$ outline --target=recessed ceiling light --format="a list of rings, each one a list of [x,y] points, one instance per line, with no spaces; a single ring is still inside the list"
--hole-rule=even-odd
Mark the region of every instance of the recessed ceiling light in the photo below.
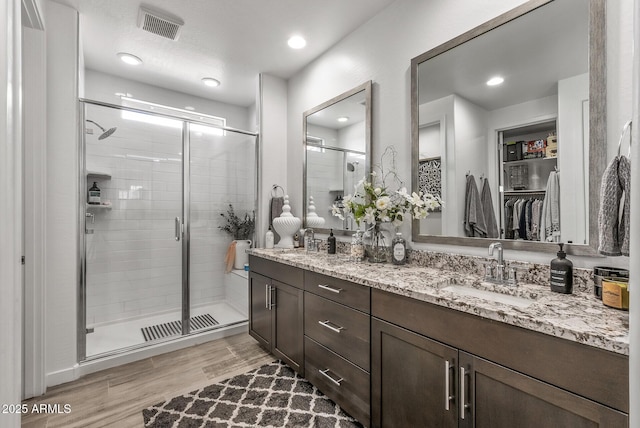
[[[340,117],[336,120],[339,122],[347,122],[349,119],[349,117],[343,116],[344,117]]]
[[[216,87],[220,85],[220,81],[216,79],[209,77],[204,77],[206,78],[202,78],[202,82],[206,85],[212,87]]]
[[[116,55],[121,59],[121,60],[127,64],[132,65],[138,65],[142,63],[142,60],[138,57],[129,53],[121,52]]]
[[[295,36],[290,37],[287,42],[290,47],[294,49],[300,49],[306,46],[306,40],[302,37],[298,35],[293,35]]]
[[[500,84],[504,82],[504,78],[503,78],[499,76],[495,76],[488,80],[486,83],[489,86],[495,86]]]
[[[195,109],[195,107],[191,106],[185,106],[184,108],[185,110],[194,111]]]

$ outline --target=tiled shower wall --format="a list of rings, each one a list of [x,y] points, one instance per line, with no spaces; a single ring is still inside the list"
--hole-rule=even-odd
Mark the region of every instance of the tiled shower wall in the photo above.
[[[169,311],[179,311],[182,304],[182,243],[175,240],[175,217],[182,217],[182,128],[124,120],[119,110],[88,105],[86,118],[94,120],[106,128],[117,126],[117,130],[112,136],[99,141],[100,130],[88,123],[95,133],[86,137],[86,154],[87,170],[109,173],[110,177],[87,177],[87,187],[96,181],[102,192],[102,200],[110,202],[111,208],[88,207],[87,212],[95,214],[95,224],[87,220],[87,229],[93,229],[93,234],[86,235],[87,282],[87,325],[114,322]],[[231,238],[217,228],[223,220],[220,215],[231,203],[239,214],[253,209],[255,198],[255,138],[238,134],[215,135],[205,132],[191,132],[191,204],[190,297],[192,306],[222,301],[226,298],[223,283],[225,253]]]

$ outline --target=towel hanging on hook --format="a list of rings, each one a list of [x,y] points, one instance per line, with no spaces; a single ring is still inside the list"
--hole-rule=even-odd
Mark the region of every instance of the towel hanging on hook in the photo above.
[[[628,128],[629,132],[629,145],[628,156],[629,158],[631,154],[632,134],[632,120],[628,120],[623,127],[621,135],[619,140],[618,147],[618,156],[620,156],[621,152],[621,145],[625,135],[625,134]]]

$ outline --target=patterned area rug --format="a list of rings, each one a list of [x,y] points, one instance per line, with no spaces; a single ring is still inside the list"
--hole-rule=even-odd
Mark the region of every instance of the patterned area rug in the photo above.
[[[358,428],[362,426],[305,379],[298,375],[281,361],[276,361],[259,368],[153,406],[143,410],[145,428],[181,428],[272,427],[323,427]]]

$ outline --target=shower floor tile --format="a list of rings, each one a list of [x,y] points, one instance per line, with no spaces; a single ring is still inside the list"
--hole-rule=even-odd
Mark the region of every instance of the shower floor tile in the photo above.
[[[87,334],[86,339],[86,355],[89,357],[127,347],[143,344],[145,341],[141,329],[152,325],[170,322],[181,319],[181,315],[179,311],[171,313],[165,313],[144,318],[137,319],[96,327],[93,333]],[[216,303],[214,304],[201,306],[192,308],[191,316],[203,315],[208,313],[214,317],[219,323],[218,328],[232,323],[244,321],[248,318],[227,303]]]

